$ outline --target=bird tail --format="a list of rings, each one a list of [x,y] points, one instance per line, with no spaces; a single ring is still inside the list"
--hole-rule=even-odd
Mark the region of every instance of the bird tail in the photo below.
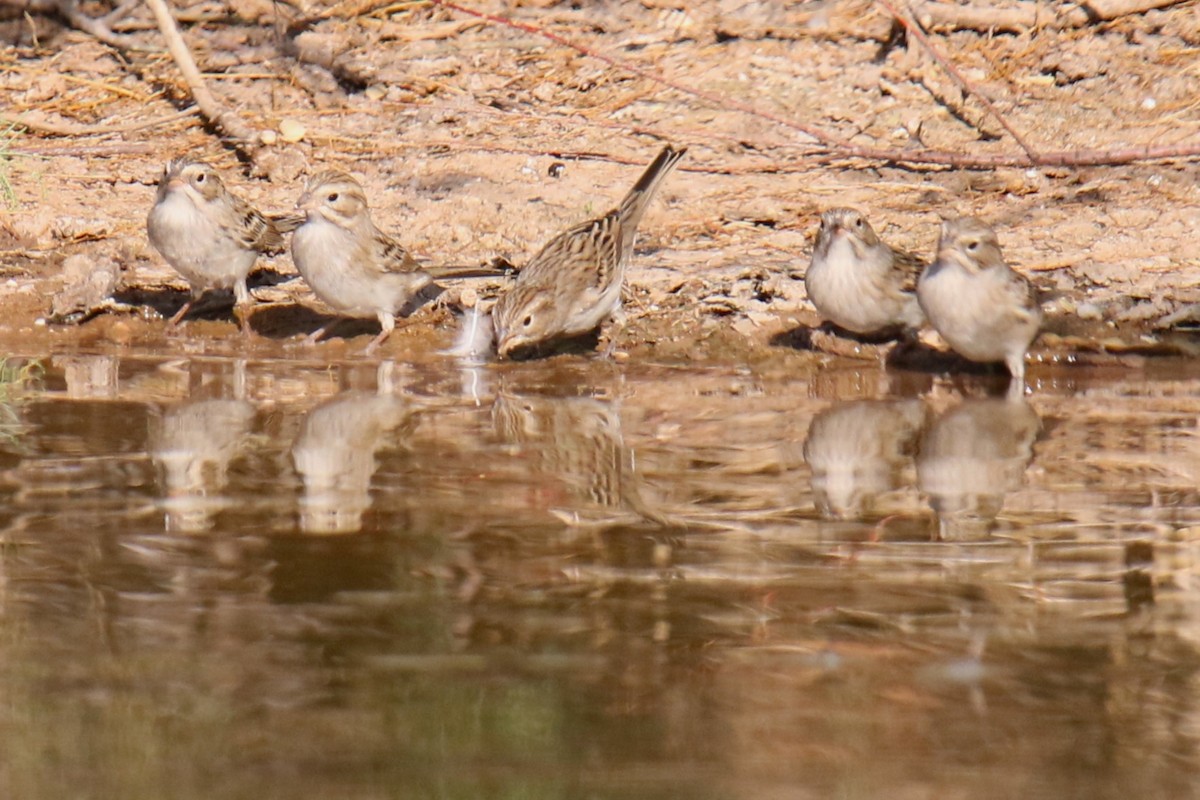
[[[476,267],[468,266],[461,266],[444,265],[440,266],[428,266],[423,268],[436,279],[500,278],[512,276],[517,270],[500,266],[485,265]]]
[[[462,326],[453,346],[446,354],[466,359],[481,359],[494,353],[494,329],[491,315],[480,311],[477,307],[467,309],[463,317]]]
[[[627,231],[635,230],[662,181],[671,173],[686,152],[686,147],[676,148],[668,145],[658,154],[622,201],[618,211],[621,228]]]

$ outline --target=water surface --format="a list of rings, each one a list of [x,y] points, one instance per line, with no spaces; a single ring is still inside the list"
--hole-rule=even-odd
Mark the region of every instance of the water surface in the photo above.
[[[1200,732],[1200,639],[1195,536],[1200,518],[1197,382],[1172,363],[1130,373],[1059,369],[1026,400],[1009,400],[984,383],[850,367],[801,376],[562,359],[507,367],[80,356],[45,357],[41,383],[7,396],[0,422],[0,734],[0,788],[7,797],[484,797],[559,798],[990,797],[1176,797],[1194,794]]]

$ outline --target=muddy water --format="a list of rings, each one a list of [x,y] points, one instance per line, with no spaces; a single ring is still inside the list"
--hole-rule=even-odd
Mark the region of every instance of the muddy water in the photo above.
[[[9,395],[0,418],[0,736],[0,784],[6,797],[746,797],[1175,797],[1191,795],[1200,755],[1200,590],[1196,585],[1200,507],[1199,385],[1166,361],[1151,372],[1097,374],[1078,369],[1047,373],[1029,401],[1007,400],[992,387],[849,367],[809,376],[560,361],[510,367],[50,356],[40,386]]]

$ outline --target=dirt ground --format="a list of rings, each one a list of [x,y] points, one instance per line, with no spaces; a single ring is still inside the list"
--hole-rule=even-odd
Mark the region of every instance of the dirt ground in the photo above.
[[[1193,349],[1187,327],[1200,300],[1200,164],[1193,158],[1114,167],[960,169],[820,157],[804,134],[733,105],[743,104],[861,145],[898,150],[923,147],[974,155],[1020,154],[1020,148],[974,96],[965,96],[916,42],[897,37],[886,9],[873,2],[677,2],[477,2],[470,7],[519,19],[671,81],[726,99],[716,103],[630,73],[541,37],[424,3],[283,4],[257,0],[174,3],[184,35],[217,98],[269,143],[247,164],[189,109],[191,96],[144,5],[113,25],[120,46],[102,43],[51,13],[25,13],[26,0],[0,4],[0,280],[0,346],[9,351],[103,348],[287,354],[326,317],[285,256],[263,262],[252,337],[242,337],[227,311],[218,309],[164,339],[164,321],[186,298],[185,285],[147,243],[145,220],[164,161],[184,153],[209,159],[224,172],[228,186],[267,212],[291,209],[307,175],[328,166],[349,169],[365,181],[377,221],[424,261],[479,265],[499,255],[521,265],[551,234],[615,204],[665,141],[688,146],[689,153],[644,220],[626,302],[631,321],[620,342],[631,358],[751,360],[808,358],[803,332],[819,320],[806,301],[802,280],[819,212],[834,205],[859,206],[892,244],[928,255],[944,217],[977,214],[996,226],[1008,260],[1048,292],[1046,332],[1036,347],[1043,357],[1101,358]],[[1195,146],[1200,140],[1200,2],[1183,2],[1108,22],[1055,25],[1070,4],[1013,2],[975,6],[1045,11],[1037,26],[1013,32],[934,26],[930,39],[1020,133],[1039,150],[1101,150],[1141,146]],[[415,313],[384,351],[403,356],[449,345],[455,323],[448,309],[427,307]],[[365,322],[318,346],[318,355],[356,355],[374,326]],[[100,310],[83,289],[88,283],[118,301]],[[81,11],[100,18],[112,5],[83,1]],[[466,299],[499,291],[496,284],[470,287]],[[52,309],[81,324],[48,324]]]

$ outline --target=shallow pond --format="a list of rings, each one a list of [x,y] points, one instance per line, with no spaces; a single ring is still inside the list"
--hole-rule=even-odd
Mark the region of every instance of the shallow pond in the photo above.
[[[456,365],[53,355],[37,385],[7,394],[0,418],[0,735],[0,787],[5,797],[437,797],[456,798],[1179,797],[1194,794],[1200,752],[1200,549],[1200,383],[1168,360],[1137,371],[1047,370],[1029,400],[1007,400],[991,386],[850,366],[802,376],[563,359],[499,368]]]

